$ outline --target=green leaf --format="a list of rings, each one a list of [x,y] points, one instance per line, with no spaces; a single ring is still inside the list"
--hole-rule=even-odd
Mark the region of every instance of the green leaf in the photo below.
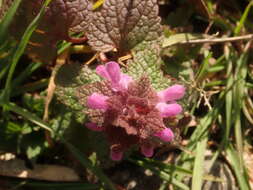
[[[147,74],[151,81],[152,86],[157,90],[159,90],[164,89],[168,87],[170,83],[170,80],[164,77],[162,72],[161,70],[161,66],[163,63],[162,59],[160,57],[160,52],[159,45],[154,44],[152,45],[144,46],[144,48],[142,48],[138,47],[138,51],[135,51],[131,54],[133,55],[133,59],[128,61],[127,66],[126,73],[135,78],[136,79],[140,78],[143,74]]]
[[[82,111],[83,109],[83,105],[81,104],[77,95],[77,90],[79,87],[89,83],[95,82],[100,80],[99,76],[92,70],[86,66],[87,65],[83,66],[81,64],[77,63],[74,63],[70,64],[65,64],[58,70],[55,81],[56,85],[56,92],[55,90],[58,100],[59,100],[69,108],[73,111],[75,112],[77,117],[80,122],[84,120],[85,115]]]
[[[93,82],[98,81],[100,80],[99,76],[94,72],[96,71],[91,70],[88,66],[79,64],[80,63],[72,63],[70,64],[65,64],[61,66],[57,72],[55,82],[57,86],[66,87],[70,87],[74,88],[76,87],[84,84]]]
[[[41,147],[39,146],[28,146],[27,151],[26,152],[29,159],[33,159],[37,157],[41,152]]]

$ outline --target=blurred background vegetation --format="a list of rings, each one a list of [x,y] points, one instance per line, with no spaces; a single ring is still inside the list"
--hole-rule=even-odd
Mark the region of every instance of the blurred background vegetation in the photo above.
[[[68,99],[72,109],[61,103],[74,92],[69,88],[67,92],[59,88],[55,89],[54,82],[56,73],[61,73],[65,80],[89,80],[93,76],[88,69],[94,67],[95,61],[83,70],[85,76],[77,77],[71,74],[80,71],[80,64],[84,65],[90,61],[95,54],[86,43],[73,43],[59,40],[54,48],[48,50],[45,56],[56,56],[52,59],[39,59],[33,55],[38,50],[36,44],[32,43],[30,39],[43,16],[45,8],[51,1],[45,1],[38,14],[27,26],[22,32],[13,30],[20,36],[19,40],[15,39],[8,29],[12,22],[21,0],[9,1],[1,0],[0,25],[0,177],[0,189],[6,190],[13,189],[89,189],[121,190],[125,189],[144,190],[190,189],[197,190],[203,189],[224,190],[239,189],[246,190],[253,189],[253,99],[253,59],[252,55],[253,21],[253,1],[247,0],[159,0],[159,14],[162,19],[163,32],[166,37],[163,42],[162,61],[161,68],[166,77],[174,83],[183,83],[187,88],[187,94],[182,102],[185,113],[179,118],[177,136],[174,143],[157,148],[155,156],[151,159],[143,158],[135,149],[122,162],[114,163],[108,159],[108,150],[103,138],[97,134],[86,129],[83,124],[85,117],[74,100]],[[100,0],[93,5],[95,9],[99,8],[104,1]],[[11,3],[9,10],[4,7],[5,3]],[[58,69],[61,65],[66,63],[65,69]],[[70,62],[79,64],[73,66],[68,66]],[[26,51],[28,46],[33,51]],[[55,90],[58,97],[54,96]],[[37,45],[43,42],[39,41]]]

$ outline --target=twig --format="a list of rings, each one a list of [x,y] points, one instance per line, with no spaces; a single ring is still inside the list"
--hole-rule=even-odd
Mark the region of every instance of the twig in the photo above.
[[[215,38],[202,39],[188,40],[183,41],[176,43],[179,44],[193,44],[210,43],[219,43],[230,42],[244,40],[249,40],[253,39],[253,34],[249,34],[247,35],[232,37]]]

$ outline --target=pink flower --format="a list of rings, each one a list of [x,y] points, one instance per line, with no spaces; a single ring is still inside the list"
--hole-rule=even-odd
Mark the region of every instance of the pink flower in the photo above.
[[[99,131],[99,132],[104,130],[105,129],[101,126],[96,125],[98,124],[92,123],[86,123],[86,125],[85,126],[89,129],[95,131]]]
[[[158,137],[165,142],[167,142],[171,141],[174,137],[174,135],[170,128],[165,128],[165,129],[159,132],[154,134],[154,136],[157,136]]]
[[[175,103],[167,104],[168,103],[163,103],[159,102],[156,106],[156,107],[160,112],[161,116],[165,118],[168,117],[170,117],[178,115],[180,112],[181,114],[182,108],[179,104]]]
[[[149,145],[142,145],[141,147],[141,151],[144,156],[148,157],[152,157],[154,153],[154,149],[153,146]]]
[[[105,64],[106,65],[101,65],[96,68],[96,70],[97,74],[111,82],[112,86],[112,88],[116,91],[124,90],[127,89],[128,85],[132,80],[133,79],[129,76],[125,74],[121,73],[119,65],[115,62],[112,61]]]
[[[95,93],[92,94],[92,95],[87,98],[87,106],[92,109],[101,109],[106,110],[108,106],[107,107],[107,103],[106,100],[110,97],[105,96],[101,94]]]
[[[87,123],[86,127],[94,131],[103,131],[106,135],[111,147],[111,159],[117,161],[122,159],[124,151],[125,151],[135,144],[139,145],[141,151],[144,156],[149,157],[153,156],[155,147],[157,146],[153,138],[156,137],[165,142],[170,142],[174,137],[172,130],[164,125],[164,119],[175,116],[182,112],[182,107],[178,104],[175,101],[183,97],[186,89],[181,85],[174,85],[166,89],[159,92],[155,92],[151,85],[148,77],[144,75],[140,79],[135,81],[128,75],[121,73],[119,65],[115,62],[108,62],[107,64],[96,67],[96,73],[107,80],[96,84],[98,87],[99,85],[98,91],[93,93],[87,97],[87,107],[94,111],[94,113],[90,112],[90,117],[91,123]]]
[[[181,85],[174,85],[170,87],[168,87],[168,88],[157,93],[158,97],[159,97],[161,102],[175,101],[176,100],[180,99],[184,96],[185,92],[185,87]]]

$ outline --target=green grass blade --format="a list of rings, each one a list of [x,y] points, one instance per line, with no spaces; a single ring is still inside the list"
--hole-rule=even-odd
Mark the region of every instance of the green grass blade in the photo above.
[[[186,185],[178,180],[173,176],[167,173],[162,170],[158,169],[144,161],[141,160],[129,159],[129,161],[135,164],[145,168],[149,169],[157,175],[164,180],[169,182],[174,185],[180,189],[185,190],[189,190],[190,188]]]
[[[248,178],[244,166],[242,170],[240,168],[240,159],[238,154],[234,149],[232,145],[230,144],[227,149],[226,152],[227,155],[226,155],[229,162],[235,173],[236,178],[238,182],[240,189],[245,190],[250,190],[250,188]]]
[[[251,8],[253,4],[252,0],[247,6],[238,24],[234,30],[234,35],[237,36],[240,32],[242,28],[243,27],[246,20],[249,14]]]
[[[76,148],[70,143],[63,139],[63,141],[64,143],[73,154],[80,162],[82,165],[88,169],[97,176],[106,187],[111,190],[116,190],[116,189],[110,179],[105,175],[101,169],[93,165],[92,165],[91,161],[87,158]]]
[[[12,58],[11,66],[8,74],[5,86],[4,94],[3,97],[5,102],[8,102],[9,100],[11,89],[11,81],[17,64],[19,59],[23,53],[30,38],[33,32],[36,28],[38,25],[39,21],[43,15],[46,7],[52,1],[50,0],[46,0],[43,5],[39,13],[30,24],[25,31],[19,44]]]
[[[223,98],[224,94],[225,93],[221,94],[216,104],[213,108],[207,115],[200,119],[199,124],[196,128],[194,132],[190,138],[190,140],[187,146],[187,149],[190,151],[194,151],[199,141],[201,141],[206,138],[206,136],[208,133],[208,129],[211,125],[217,118],[221,108],[222,108],[224,103]],[[183,165],[181,166],[186,169],[192,169],[190,168],[194,167],[194,156],[185,153],[181,153],[178,162]],[[178,174],[177,177],[177,179],[182,180],[184,177],[184,175]]]
[[[181,174],[185,176],[192,177],[193,175],[192,176],[193,171],[174,164],[164,163],[156,160],[145,158],[146,159],[141,159],[142,161],[147,163],[147,164],[151,165],[156,168],[160,168],[158,169],[161,170],[171,175],[177,174]],[[222,182],[223,180],[219,178],[209,175],[203,175],[203,179],[209,181]]]
[[[16,12],[22,0],[15,0],[12,5],[9,9],[5,16],[0,23],[0,44],[4,44],[2,43],[5,41],[7,32],[12,19]]]
[[[191,189],[197,190],[201,190],[202,185],[203,181],[204,169],[204,164],[206,148],[207,144],[208,136],[206,136],[206,137],[197,143],[196,154],[195,160],[194,163],[193,173],[192,184]]]
[[[51,132],[52,135],[53,133],[53,132],[51,128],[49,127],[47,123],[46,123],[38,117],[32,113],[23,108],[20,107],[13,103],[4,103],[0,101],[0,106],[4,106],[9,110],[22,116],[26,119],[37,125],[46,130],[50,132]]]
[[[11,97],[14,97],[22,94],[28,92],[33,92],[37,90],[46,89],[44,88],[48,87],[49,80],[47,77],[46,79],[42,79],[38,81],[36,81],[32,83],[26,84],[22,86],[17,87],[16,86],[15,91],[12,92]]]
[[[245,54],[241,55],[241,56],[237,62],[237,66],[235,75],[235,79],[241,81],[236,84],[233,92],[234,94],[234,100],[233,98],[234,106],[235,128],[235,134],[236,144],[237,150],[239,154],[239,160],[241,171],[243,167],[243,160],[242,156],[243,150],[243,139],[242,134],[241,117],[242,105],[244,100],[245,88],[245,80],[247,73],[247,54]]]
[[[13,81],[12,87],[13,85],[13,87],[18,85],[28,77],[43,64],[42,62],[32,62],[34,63],[30,63],[22,72],[23,73],[20,73]]]
[[[232,72],[232,63],[233,65],[231,58],[227,58],[230,59],[226,61],[228,62],[227,68],[227,72],[226,74],[228,78],[227,81],[226,88],[227,92],[225,96],[225,107],[226,113],[225,111],[226,119],[226,126],[224,135],[223,139],[223,143],[225,147],[226,147],[229,140],[230,131],[232,123],[232,110],[233,96],[232,87],[234,82]]]
[[[207,70],[209,66],[209,60],[212,56],[212,53],[208,52],[207,52],[203,61],[203,63],[202,63],[200,68],[196,76],[196,83],[200,82],[204,77],[207,72]]]

